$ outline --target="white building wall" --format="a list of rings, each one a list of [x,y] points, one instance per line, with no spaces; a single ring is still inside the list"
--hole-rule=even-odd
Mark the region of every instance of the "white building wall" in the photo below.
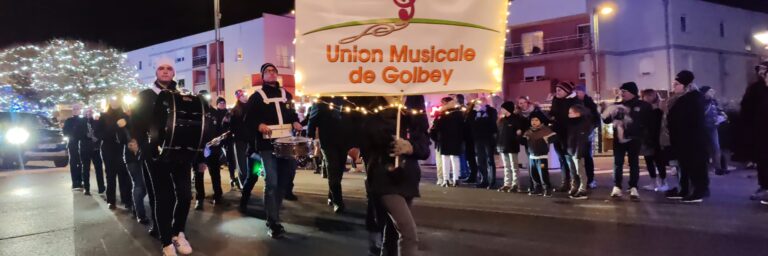
[[[252,74],[259,74],[261,65],[267,60],[275,59],[274,47],[266,44],[278,44],[288,46],[290,55],[294,53],[292,41],[295,24],[293,19],[275,15],[264,14],[264,17],[221,28],[221,37],[223,42],[224,56],[222,71],[222,77],[224,78],[225,90],[222,94],[230,104],[234,103],[234,92],[239,89],[244,89],[251,92]],[[140,61],[142,67],[138,71],[140,81],[148,85],[155,81],[155,70],[154,63],[156,59],[165,57],[173,59],[184,57],[183,61],[175,62],[176,80],[185,79],[185,89],[193,91],[192,64],[193,48],[202,45],[208,46],[214,42],[214,31],[205,32],[142,48],[127,53],[129,64],[138,68]],[[207,65],[193,69],[206,71],[206,83],[197,89],[207,89],[209,78],[215,76],[215,68]],[[268,34],[265,30],[265,19],[269,19],[269,23],[273,26],[272,30],[288,31],[288,33],[276,33]],[[283,74],[293,74],[292,68],[279,70]],[[208,62],[215,57],[206,47]],[[242,59],[238,59],[238,53],[242,53]]]
[[[670,89],[672,79],[679,70],[688,69],[697,75],[696,84],[711,86],[720,92],[721,98],[730,99],[741,97],[747,84],[754,75],[750,73],[750,67],[756,63],[759,55],[768,55],[752,38],[753,33],[768,29],[768,14],[756,12],[709,3],[698,0],[670,0],[669,15],[664,17],[665,0],[614,0],[615,13],[599,17],[600,43],[600,52],[605,55],[600,64],[604,69],[604,80],[601,85],[604,98],[611,98],[613,94],[612,89],[627,81],[635,81],[641,88]],[[665,26],[665,20],[669,22],[670,58],[668,66]],[[589,0],[590,9],[595,8],[605,1]],[[682,32],[680,18],[686,16],[686,32]],[[725,37],[720,36],[720,21],[725,24]],[[751,45],[751,51],[747,51],[747,45]]]

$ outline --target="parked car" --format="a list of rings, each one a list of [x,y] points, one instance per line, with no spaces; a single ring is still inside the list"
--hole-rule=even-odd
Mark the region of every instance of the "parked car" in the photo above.
[[[52,161],[56,167],[63,167],[68,164],[67,143],[67,139],[62,133],[61,129],[47,118],[43,116],[31,113],[4,112],[0,112],[0,168],[16,168],[27,163],[29,161]]]

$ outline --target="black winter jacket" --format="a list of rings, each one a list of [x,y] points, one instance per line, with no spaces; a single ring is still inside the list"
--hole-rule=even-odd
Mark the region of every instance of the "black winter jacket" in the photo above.
[[[286,101],[278,103],[265,103],[263,97],[258,93],[254,93],[250,96],[245,113],[245,129],[244,133],[248,141],[256,140],[256,148],[260,151],[273,149],[272,143],[275,139],[265,139],[258,130],[259,124],[274,125],[278,125],[278,113],[274,104],[278,104],[282,115],[283,124],[291,125],[299,120],[292,103],[292,95],[286,90],[284,95],[282,95],[282,88],[278,84],[274,86],[265,85],[261,87],[265,93],[266,97],[270,99],[281,98],[281,96],[285,96]]]
[[[522,133],[527,130],[525,124],[524,126],[525,119],[517,114],[512,114],[512,115],[499,119],[497,123],[498,134],[497,137],[497,151],[501,153],[519,153],[520,149]]]
[[[738,142],[737,151],[752,161],[763,159],[768,159],[768,131],[768,102],[768,87],[763,80],[749,86],[746,91],[741,102],[740,120],[737,128],[740,132]]]
[[[628,108],[630,112],[629,115],[632,120],[632,122],[624,132],[625,139],[626,138],[643,141],[647,135],[648,131],[648,127],[652,110],[652,106],[650,104],[635,97],[631,100],[621,102],[620,104]],[[606,123],[611,123],[614,119],[612,116],[603,120]],[[614,128],[614,134],[618,134],[616,126]]]
[[[369,114],[364,117],[361,144],[361,153],[366,162],[366,181],[368,193],[376,197],[391,194],[397,194],[407,198],[420,197],[419,186],[421,175],[419,160],[426,160],[430,154],[430,145],[427,133],[428,125],[425,115],[403,115],[401,123],[401,137],[409,141],[413,147],[413,154],[401,158],[401,167],[395,171],[390,171],[394,164],[394,158],[390,156],[396,123],[396,109],[387,109],[376,114]]]
[[[705,125],[705,100],[703,95],[697,90],[691,90],[676,100],[669,110],[667,117],[667,126],[669,131],[671,146],[675,159],[685,159],[691,161],[707,161],[708,134]]]
[[[578,99],[575,96],[571,97],[571,96],[564,98],[553,98],[551,108],[549,114],[552,124],[552,130],[557,133],[561,140],[557,143],[565,143],[567,138],[568,118],[568,113],[571,106],[578,104]]]
[[[592,132],[594,129],[594,118],[590,115],[584,115],[577,118],[569,118],[567,142],[567,151],[569,155],[581,158],[591,155],[590,151],[592,142],[591,137]]]
[[[460,108],[456,107],[447,110],[441,113],[440,117],[434,121],[432,132],[432,136],[436,143],[436,147],[442,155],[461,155],[463,152],[464,142],[463,137],[465,130],[464,125],[464,112],[462,112]]]

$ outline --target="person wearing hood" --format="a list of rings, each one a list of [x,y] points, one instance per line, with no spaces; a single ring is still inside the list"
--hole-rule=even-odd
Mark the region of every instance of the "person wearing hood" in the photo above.
[[[703,86],[698,90],[704,95],[706,104],[705,127],[706,127],[710,144],[708,147],[709,151],[710,165],[710,169],[714,169],[716,175],[725,175],[727,171],[721,165],[722,152],[720,144],[720,138],[718,132],[718,127],[727,120],[727,116],[724,110],[720,107],[715,95],[716,91],[709,86]]]
[[[682,202],[691,203],[700,203],[709,193],[708,186],[709,181],[707,168],[708,156],[707,147],[709,143],[705,123],[706,102],[703,95],[693,83],[695,77],[692,72],[685,70],[678,73],[673,83],[674,93],[679,96],[670,104],[666,119],[669,132],[672,153],[678,161],[680,169],[680,189],[673,189],[667,192],[666,197],[670,199],[682,199]],[[694,186],[692,191],[690,185]]]
[[[498,190],[501,192],[520,192],[520,185],[518,179],[519,174],[518,163],[518,154],[520,151],[522,133],[525,131],[523,123],[526,120],[520,116],[515,110],[515,103],[508,101],[501,105],[500,117],[497,123],[497,127],[498,133],[496,146],[497,150],[501,157],[504,168],[504,185]]]
[[[751,200],[761,200],[761,204],[768,205],[768,164],[768,134],[766,132],[768,129],[768,114],[768,61],[759,64],[755,69],[758,76],[758,80],[749,86],[746,91],[741,102],[741,111],[740,116],[743,121],[741,125],[744,131],[743,142],[744,146],[739,148],[751,160],[757,164],[758,180],[759,189],[751,196]]]
[[[562,177],[561,185],[555,190],[558,192],[570,192],[571,188],[571,179],[569,167],[573,166],[572,159],[568,154],[566,145],[568,132],[568,114],[570,107],[578,103],[574,91],[574,84],[570,82],[558,82],[555,86],[555,92],[550,111],[550,116],[552,123],[552,130],[560,136],[560,140],[553,145],[558,155]]]
[[[588,109],[594,128],[598,128],[601,127],[600,113],[598,111],[597,105],[594,101],[592,97],[587,94],[585,85],[578,85],[575,90],[578,103],[582,105]],[[594,162],[594,158],[592,154],[592,144],[590,142],[588,150],[589,154],[584,156],[584,162],[588,183],[589,188],[597,188],[597,183],[594,178],[594,173],[595,169]],[[596,134],[594,130],[590,135],[589,140],[593,142],[595,139]]]
[[[483,180],[475,187],[482,188],[493,189],[495,186],[496,174],[495,153],[497,126],[496,127],[497,115],[497,110],[487,104],[481,99],[475,99],[470,105],[470,109],[467,114],[468,118],[467,123],[471,132],[471,136],[473,141],[478,165],[478,170]]]
[[[440,150],[442,165],[443,177],[444,183],[439,185],[444,187],[453,186],[457,186],[459,181],[460,161],[459,157],[463,152],[464,141],[462,136],[464,131],[464,114],[462,110],[453,98],[446,97],[441,100],[443,104],[440,109],[440,118],[435,121],[432,137],[437,141],[436,147]]]
[[[138,94],[137,101],[132,111],[131,138],[137,142],[140,152],[140,161],[144,161],[143,170],[149,193],[151,210],[153,214],[153,226],[149,234],[157,237],[161,240],[163,254],[169,256],[177,255],[177,251],[182,254],[192,254],[192,249],[184,233],[192,199],[191,190],[191,163],[155,160],[160,154],[158,141],[150,141],[150,127],[153,119],[156,99],[161,91],[178,92],[174,79],[175,75],[174,61],[168,58],[159,58],[155,64],[157,78],[150,88],[142,91]]]
[[[613,144],[614,152],[614,186],[611,193],[611,197],[622,197],[622,187],[624,160],[626,155],[629,165],[630,172],[629,189],[631,199],[636,200],[640,198],[638,188],[640,167],[639,166],[639,156],[642,143],[648,130],[648,122],[652,109],[650,104],[639,99],[639,91],[637,85],[633,82],[626,82],[620,88],[622,102],[619,103],[628,113],[620,113],[617,115],[610,115],[602,121],[609,124],[615,120],[624,120],[623,131],[619,132],[620,127],[614,126],[614,134],[620,134],[619,138],[615,139]]]
[[[295,159],[277,157],[274,153],[273,143],[277,139],[275,135],[280,136],[279,132],[286,133],[289,128],[297,133],[303,130],[294,107],[292,105],[292,95],[279,85],[277,80],[278,70],[272,63],[265,63],[261,68],[261,74],[264,85],[255,90],[256,92],[249,97],[245,114],[245,128],[251,132],[247,132],[247,141],[255,141],[256,145],[249,154],[253,153],[259,155],[263,161],[265,177],[264,202],[269,236],[276,239],[284,237],[285,230],[281,223],[279,212],[282,207],[283,200],[294,178],[297,164]],[[243,196],[247,198],[251,194],[243,192]],[[243,191],[247,190],[244,185]]]
[[[572,199],[588,199],[587,191],[589,187],[589,183],[587,177],[585,162],[586,157],[591,155],[592,134],[594,129],[594,119],[590,110],[582,104],[575,104],[569,110],[569,117],[567,143],[566,141],[568,156],[573,159],[568,163],[572,164],[569,168],[572,177],[571,190],[568,195]]]

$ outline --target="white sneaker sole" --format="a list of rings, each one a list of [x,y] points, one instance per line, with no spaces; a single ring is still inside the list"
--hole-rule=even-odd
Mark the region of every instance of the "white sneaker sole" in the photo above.
[[[687,203],[699,203],[703,202],[703,199],[697,199],[693,200],[684,200],[680,202]]]
[[[768,205],[768,201],[762,200],[759,202],[763,205]]]

